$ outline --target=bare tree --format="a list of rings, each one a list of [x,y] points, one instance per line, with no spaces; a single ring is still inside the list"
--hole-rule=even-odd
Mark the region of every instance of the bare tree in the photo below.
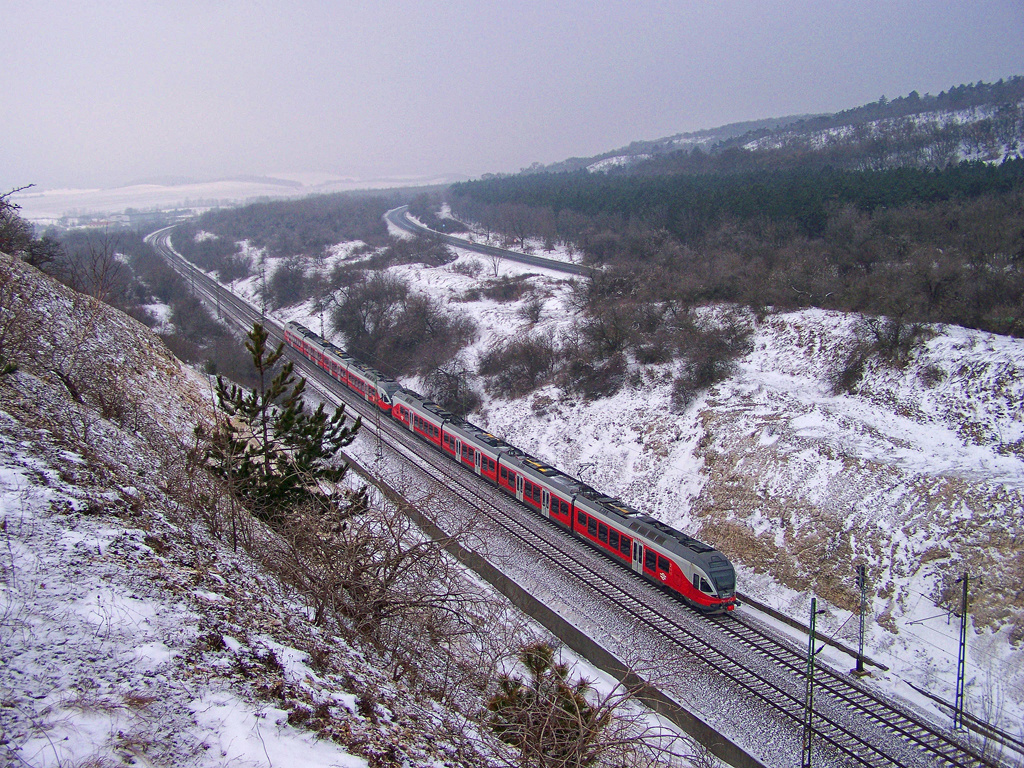
[[[488,252],[488,261],[491,267],[494,277],[498,277],[503,261],[502,255],[498,252]]]
[[[280,571],[307,596],[314,621],[321,624],[331,621],[382,641],[412,615],[420,622],[429,614],[447,614],[456,618],[463,610],[463,596],[451,571],[453,564],[444,549],[454,538],[436,539],[424,536],[409,516],[388,503],[371,504],[367,489],[348,492],[340,504],[332,495],[313,500],[290,511],[279,528],[282,540],[269,555]]]
[[[130,269],[120,254],[121,236],[117,231],[104,230],[100,232],[90,232],[68,243],[67,252],[67,260],[71,287],[80,292],[109,304],[118,305],[126,294],[130,279]]]
[[[18,192],[24,191],[34,185],[29,185],[13,189],[0,195],[0,252],[18,256],[28,248],[33,239],[32,226],[22,219],[18,213],[21,207],[12,201],[11,197]]]
[[[458,416],[464,416],[479,407],[481,399],[470,383],[472,374],[461,354],[426,373],[424,380],[426,393],[431,399]]]

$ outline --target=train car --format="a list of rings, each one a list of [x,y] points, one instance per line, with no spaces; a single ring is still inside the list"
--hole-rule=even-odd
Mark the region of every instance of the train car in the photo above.
[[[735,607],[735,570],[721,552],[595,489],[528,454],[474,424],[458,418],[435,403],[372,368],[297,323],[286,324],[284,342],[433,447],[610,558],[700,610],[711,613],[730,611]]]
[[[733,609],[735,605],[735,575],[731,563],[714,548],[619,501],[588,488],[574,500],[575,525],[577,534],[593,546],[619,560],[649,581],[665,588],[703,611],[710,612]]]
[[[453,415],[431,401],[406,388],[401,388],[394,394],[394,407],[392,411],[393,416],[414,434],[438,448],[443,450],[442,428],[445,423],[455,419]],[[395,416],[396,410],[401,416]]]
[[[295,349],[327,372],[336,379],[387,414],[391,414],[393,407],[393,396],[402,387],[396,380],[365,364],[319,336],[312,331],[296,323],[287,323],[284,330],[285,344]]]
[[[735,607],[735,574],[730,562],[715,549],[569,476],[531,456],[510,454],[499,470],[499,486],[529,507],[562,526],[600,552],[705,612],[729,611]]]

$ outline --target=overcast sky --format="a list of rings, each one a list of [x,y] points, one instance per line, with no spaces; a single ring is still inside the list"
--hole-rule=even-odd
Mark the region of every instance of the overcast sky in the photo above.
[[[915,90],[936,93],[956,84],[1024,74],[1024,1],[951,2],[879,0],[789,2],[714,0],[539,0],[449,0],[445,2],[318,0],[0,0],[0,38],[4,64],[0,97],[0,187],[111,186],[158,175],[204,179],[243,174],[324,172],[362,177],[507,172],[540,162],[594,154],[638,140],[763,117],[834,111]]]

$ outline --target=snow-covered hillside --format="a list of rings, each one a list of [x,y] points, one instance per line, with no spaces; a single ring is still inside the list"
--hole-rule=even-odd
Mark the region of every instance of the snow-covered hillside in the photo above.
[[[240,518],[224,519],[194,465],[195,426],[209,421],[210,383],[178,363],[144,326],[103,304],[70,291],[18,261],[0,254],[0,328],[4,353],[19,363],[17,372],[0,375],[0,764],[15,766],[288,766],[350,768],[369,765],[481,765],[482,761],[463,735],[464,721],[435,701],[420,699],[391,676],[370,652],[308,621],[304,602],[231,538],[264,535]]]
[[[870,583],[869,654],[892,668],[891,679],[909,681],[951,701],[955,679],[957,621],[946,612],[959,606],[956,579],[967,570],[977,585],[971,595],[972,632],[968,663],[973,711],[987,712],[1015,732],[1024,712],[1024,654],[1018,652],[1024,635],[1024,518],[1024,341],[953,327],[939,327],[902,370],[871,363],[855,394],[834,395],[830,378],[852,345],[859,318],[835,312],[807,310],[747,317],[754,345],[729,379],[707,391],[682,414],[671,410],[672,364],[637,369],[629,386],[613,397],[587,402],[549,386],[517,402],[486,396],[475,421],[575,476],[721,548],[738,565],[740,590],[798,619],[805,619],[812,593],[827,603],[824,630],[856,645],[856,565],[867,564]],[[466,355],[471,366],[492,343],[531,330],[556,332],[572,323],[566,278],[505,262],[501,274],[530,273],[535,292],[544,299],[541,320],[533,327],[521,318],[521,302],[465,301],[468,290],[488,275],[468,276],[464,264],[480,257],[467,252],[446,267],[398,266],[391,271],[477,322],[481,335]],[[320,331],[320,318],[301,305],[282,312]]]
[[[875,145],[870,160],[877,164],[917,164],[942,167],[950,163],[978,160],[995,163],[1024,156],[1024,102],[1010,104],[928,112],[895,118],[889,118],[813,131],[790,128],[744,143],[743,148],[751,151],[775,149],[797,149],[820,151],[847,145]]]

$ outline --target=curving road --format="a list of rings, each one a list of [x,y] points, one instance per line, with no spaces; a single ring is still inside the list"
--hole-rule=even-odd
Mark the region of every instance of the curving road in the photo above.
[[[432,230],[412,220],[408,215],[408,206],[403,206],[387,211],[385,218],[392,224],[402,230],[417,235],[429,235],[439,238],[448,245],[490,256],[497,256],[501,258],[568,274],[587,276],[594,274],[600,270],[587,266],[560,261],[476,243]]]

